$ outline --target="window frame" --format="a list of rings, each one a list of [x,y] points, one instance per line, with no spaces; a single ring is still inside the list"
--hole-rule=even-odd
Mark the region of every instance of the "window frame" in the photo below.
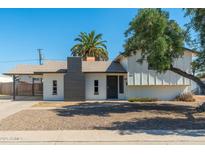
[[[94,95],[99,95],[99,80],[94,80]]]
[[[52,95],[58,95],[57,81],[58,80],[53,80],[52,83]]]
[[[152,65],[148,64],[148,70],[157,70],[155,69],[154,69]]]
[[[120,76],[119,77],[119,92],[120,94],[124,94],[124,76],[122,75]]]

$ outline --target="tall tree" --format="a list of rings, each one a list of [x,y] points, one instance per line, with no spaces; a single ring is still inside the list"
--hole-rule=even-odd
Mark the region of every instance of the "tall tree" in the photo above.
[[[161,73],[165,72],[168,70],[172,71],[176,73],[194,81],[200,86],[203,91],[205,90],[205,84],[197,77],[184,71],[179,68],[176,68],[173,64],[174,60],[179,57],[183,56],[184,52],[183,48],[185,39],[186,38],[185,33],[181,27],[174,20],[170,20],[168,12],[164,11],[160,9],[141,9],[136,17],[131,21],[128,29],[125,33],[126,38],[127,36],[126,42],[124,46],[125,50],[125,55],[129,55],[136,52],[141,51],[142,56],[141,61],[142,61],[146,58],[149,65],[158,72]]]
[[[97,61],[102,60],[108,60],[108,55],[107,48],[105,44],[106,41],[102,40],[102,34],[95,34],[95,31],[93,31],[89,33],[83,32],[81,32],[75,40],[75,41],[79,42],[78,43],[74,45],[71,49],[72,55],[75,56],[79,56],[83,58],[84,60],[88,57],[95,57]]]
[[[194,67],[196,71],[203,72],[205,71],[205,9],[199,8],[198,9],[194,8],[188,8],[190,9],[185,9],[185,16],[188,17],[186,16],[190,17],[190,21],[186,24],[188,37],[187,37],[188,39],[186,40],[189,45],[193,48],[199,50],[200,52],[197,59],[192,63],[194,63]],[[193,35],[193,33],[194,31],[195,35]]]

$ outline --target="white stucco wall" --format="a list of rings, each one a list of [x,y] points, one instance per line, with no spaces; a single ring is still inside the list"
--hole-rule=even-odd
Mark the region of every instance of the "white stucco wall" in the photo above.
[[[114,74],[98,73],[88,73],[85,75],[85,79],[86,83],[85,82],[86,88],[86,99],[89,100],[102,100],[107,99],[107,95],[106,80],[107,75],[114,75],[118,76],[120,75],[124,75],[125,78],[127,76],[124,74]],[[99,95],[94,95],[94,80],[98,80],[99,82]],[[118,99],[126,99],[126,84],[124,79],[124,93],[122,94],[119,93],[119,87],[118,90]],[[119,81],[118,83],[118,88],[119,86]]]
[[[128,82],[127,91],[127,95],[126,93],[127,98],[142,97],[151,97],[166,100],[172,99],[178,95],[185,92],[190,92],[191,90],[191,80],[170,71],[165,72],[167,73],[162,74],[156,73],[156,71],[148,69],[148,64],[145,60],[141,65],[137,60],[141,58],[141,54],[142,53],[138,52],[136,54],[128,57],[121,57],[120,60],[121,65],[127,70],[127,78]],[[183,56],[182,57],[175,60],[174,65],[174,66],[179,68],[189,73],[191,73],[191,67],[190,63],[192,62],[192,53],[190,52],[185,51]]]
[[[148,63],[145,61],[144,60],[142,64],[138,62],[137,62],[141,57],[141,53],[139,52],[136,53],[138,54],[128,57],[127,67],[128,75],[128,85],[191,85],[191,81],[188,79],[173,72],[169,71],[168,71],[165,73],[160,74],[158,73],[154,70],[149,70],[148,67]],[[189,73],[191,73],[191,66],[190,64],[192,60],[191,52],[190,54],[186,52],[182,58],[175,59],[177,60],[174,62],[174,66],[183,70]]]
[[[64,74],[59,73],[57,74],[44,74],[43,77],[43,99],[46,100],[64,100]],[[57,95],[53,95],[52,92],[53,84],[53,80],[57,80]]]
[[[171,100],[175,98],[178,95],[189,91],[189,86],[179,86],[173,85],[175,86],[129,86],[127,87],[128,91],[128,98],[134,98],[138,97],[143,98],[147,97],[150,98],[157,98],[161,100]]]

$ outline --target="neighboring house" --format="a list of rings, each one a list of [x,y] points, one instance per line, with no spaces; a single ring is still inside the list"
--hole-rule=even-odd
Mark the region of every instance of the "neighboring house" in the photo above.
[[[33,77],[28,75],[22,75],[18,76],[18,81],[21,82],[32,84],[33,80]],[[35,78],[35,83],[41,83],[41,82],[40,78]]]
[[[0,83],[8,83],[13,82],[12,77],[4,75],[0,75]]]
[[[18,81],[21,82],[32,84],[32,76],[24,75],[19,75],[18,77]],[[7,75],[0,75],[0,83],[12,83],[13,81],[12,77]],[[41,83],[41,82],[40,78],[36,78],[35,81],[35,83]]]
[[[120,99],[125,99],[137,97],[142,97],[157,98],[165,100],[173,99],[180,94],[191,91],[191,82],[190,80],[168,70],[165,74],[160,74],[153,70],[149,69],[146,61],[141,64],[138,61],[141,55],[139,51],[138,54],[127,57],[120,55],[113,61],[96,61],[92,58],[89,57],[87,61],[82,61],[80,57],[68,57],[67,61],[48,61],[43,64],[45,65],[17,65],[17,67],[4,74],[16,76],[21,75],[31,76],[34,78],[42,78],[43,84],[43,96],[44,100],[64,100],[68,101],[91,100]],[[195,53],[189,49],[185,49],[183,57],[178,59],[174,62],[174,66],[178,67],[186,72],[191,73],[191,66],[190,64]]]

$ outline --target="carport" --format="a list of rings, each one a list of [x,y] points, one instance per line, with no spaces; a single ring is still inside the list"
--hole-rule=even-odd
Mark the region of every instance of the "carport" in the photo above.
[[[35,83],[36,79],[40,79],[40,83],[43,84],[42,80],[43,76],[40,74],[34,72],[37,71],[42,67],[39,65],[27,65],[21,64],[23,65],[17,65],[16,67],[5,73],[3,74],[6,75],[12,76],[13,80],[12,85],[12,96],[13,100],[16,100],[17,93],[16,89],[17,91],[17,84],[19,84],[19,80],[21,76],[27,76],[31,81],[29,82],[32,82],[28,84],[29,88],[27,89],[31,89],[31,94],[28,96],[33,96],[37,95],[35,93]],[[26,83],[24,83],[24,87],[26,87]],[[42,94],[43,96],[43,92],[42,90]]]
[[[24,75],[30,77],[30,79],[32,79],[31,83],[31,87],[32,91],[31,96],[35,96],[37,95],[35,92],[35,85],[36,79],[40,79],[42,86],[42,90],[43,88],[43,78],[44,74],[55,73],[66,73],[67,71],[67,62],[65,61],[45,61],[44,64],[40,65],[30,64],[19,64],[14,68],[5,73],[4,74],[4,75],[8,75],[13,77],[12,90],[12,94],[13,100],[15,100],[17,95],[16,91],[16,87],[18,83],[19,77]],[[42,96],[43,94],[43,89],[42,91]]]
[[[25,92],[27,89],[28,93],[25,95],[24,93],[24,95],[20,94],[20,96],[25,96],[23,97],[28,98],[30,96],[32,96],[34,99],[34,96],[42,96],[43,94],[43,88],[39,94],[39,90],[37,94],[36,89],[35,87],[41,84],[41,85],[43,85],[42,81],[42,77],[41,75],[19,74],[10,74],[8,75],[12,76],[13,80],[12,85],[12,96],[13,100],[16,100],[16,96],[18,96],[17,91],[18,89],[18,92],[23,90],[22,89],[23,86]],[[27,76],[30,78],[31,78],[32,83],[31,84],[29,83],[23,83],[19,82],[19,79],[22,75]],[[38,81],[40,78],[41,82],[42,83],[35,83],[35,82],[38,78]],[[31,94],[27,94],[29,93],[31,93]],[[40,86],[42,87],[44,86],[42,86]],[[19,90],[20,88],[21,90]],[[25,97],[26,95],[27,97]],[[25,88],[26,87],[28,88]]]

